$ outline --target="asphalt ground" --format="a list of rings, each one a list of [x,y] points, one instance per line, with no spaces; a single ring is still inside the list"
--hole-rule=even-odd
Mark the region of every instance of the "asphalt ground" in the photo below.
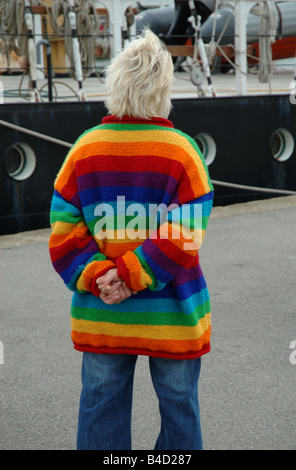
[[[205,450],[296,450],[296,407],[295,392],[296,378],[295,349],[289,349],[296,336],[296,241],[296,197],[289,196],[267,200],[214,208],[200,256],[211,297],[213,330],[211,352],[202,358],[202,369],[199,388],[202,426]],[[70,337],[70,307],[71,295],[53,269],[48,254],[48,229],[0,237],[0,272],[1,280],[0,325],[0,358],[0,450],[74,450],[76,445],[77,414],[81,385],[80,378],[81,354],[73,349]],[[133,416],[133,450],[153,450],[160,424],[157,399],[151,382],[147,357],[139,357],[135,374]]]

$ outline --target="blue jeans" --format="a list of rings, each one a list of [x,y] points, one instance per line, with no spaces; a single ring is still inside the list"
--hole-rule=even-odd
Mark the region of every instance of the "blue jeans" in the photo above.
[[[78,424],[77,445],[77,450],[131,450],[131,425],[133,381],[137,356],[127,355],[83,353],[82,372],[82,390],[81,394]],[[179,360],[150,357],[149,362],[151,376],[156,393],[158,397],[161,420],[161,429],[155,445],[155,450],[202,450],[202,444],[198,397],[198,381],[201,363],[201,359]]]

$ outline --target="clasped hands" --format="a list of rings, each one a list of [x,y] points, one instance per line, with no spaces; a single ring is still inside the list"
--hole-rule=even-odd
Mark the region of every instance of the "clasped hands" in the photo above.
[[[119,303],[123,300],[129,297],[133,294],[137,294],[137,291],[130,290],[122,279],[118,275],[117,270],[118,269],[114,268],[109,270],[106,274],[98,278],[97,278],[96,282],[101,292],[100,297],[105,303],[109,305]]]

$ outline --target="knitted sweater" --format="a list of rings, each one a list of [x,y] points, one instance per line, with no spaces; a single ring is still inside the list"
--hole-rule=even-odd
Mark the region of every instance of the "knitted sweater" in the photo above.
[[[209,352],[211,327],[209,294],[199,262],[199,249],[203,239],[212,206],[213,190],[205,163],[194,140],[174,127],[170,121],[160,118],[149,120],[126,118],[120,120],[113,116],[108,116],[97,126],[82,134],[69,152],[56,178],[50,216],[52,231],[49,242],[51,259],[54,267],[69,289],[74,291],[71,308],[72,339],[76,350],[100,353],[126,353],[178,359],[195,358]],[[139,292],[118,304],[108,305],[101,300],[96,279],[115,266],[129,288]]]

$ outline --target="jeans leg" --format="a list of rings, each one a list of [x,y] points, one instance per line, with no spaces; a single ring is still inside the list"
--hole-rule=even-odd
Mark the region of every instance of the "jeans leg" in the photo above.
[[[131,424],[133,381],[137,356],[127,355],[87,353],[83,353],[82,372],[82,388],[79,411],[77,439],[77,450],[131,450]]]
[[[158,397],[161,420],[161,429],[155,446],[155,450],[202,450],[203,446],[202,441],[202,436],[200,424],[200,419],[198,395],[198,382],[200,371],[201,359],[179,360],[149,357],[151,375],[154,387]]]

